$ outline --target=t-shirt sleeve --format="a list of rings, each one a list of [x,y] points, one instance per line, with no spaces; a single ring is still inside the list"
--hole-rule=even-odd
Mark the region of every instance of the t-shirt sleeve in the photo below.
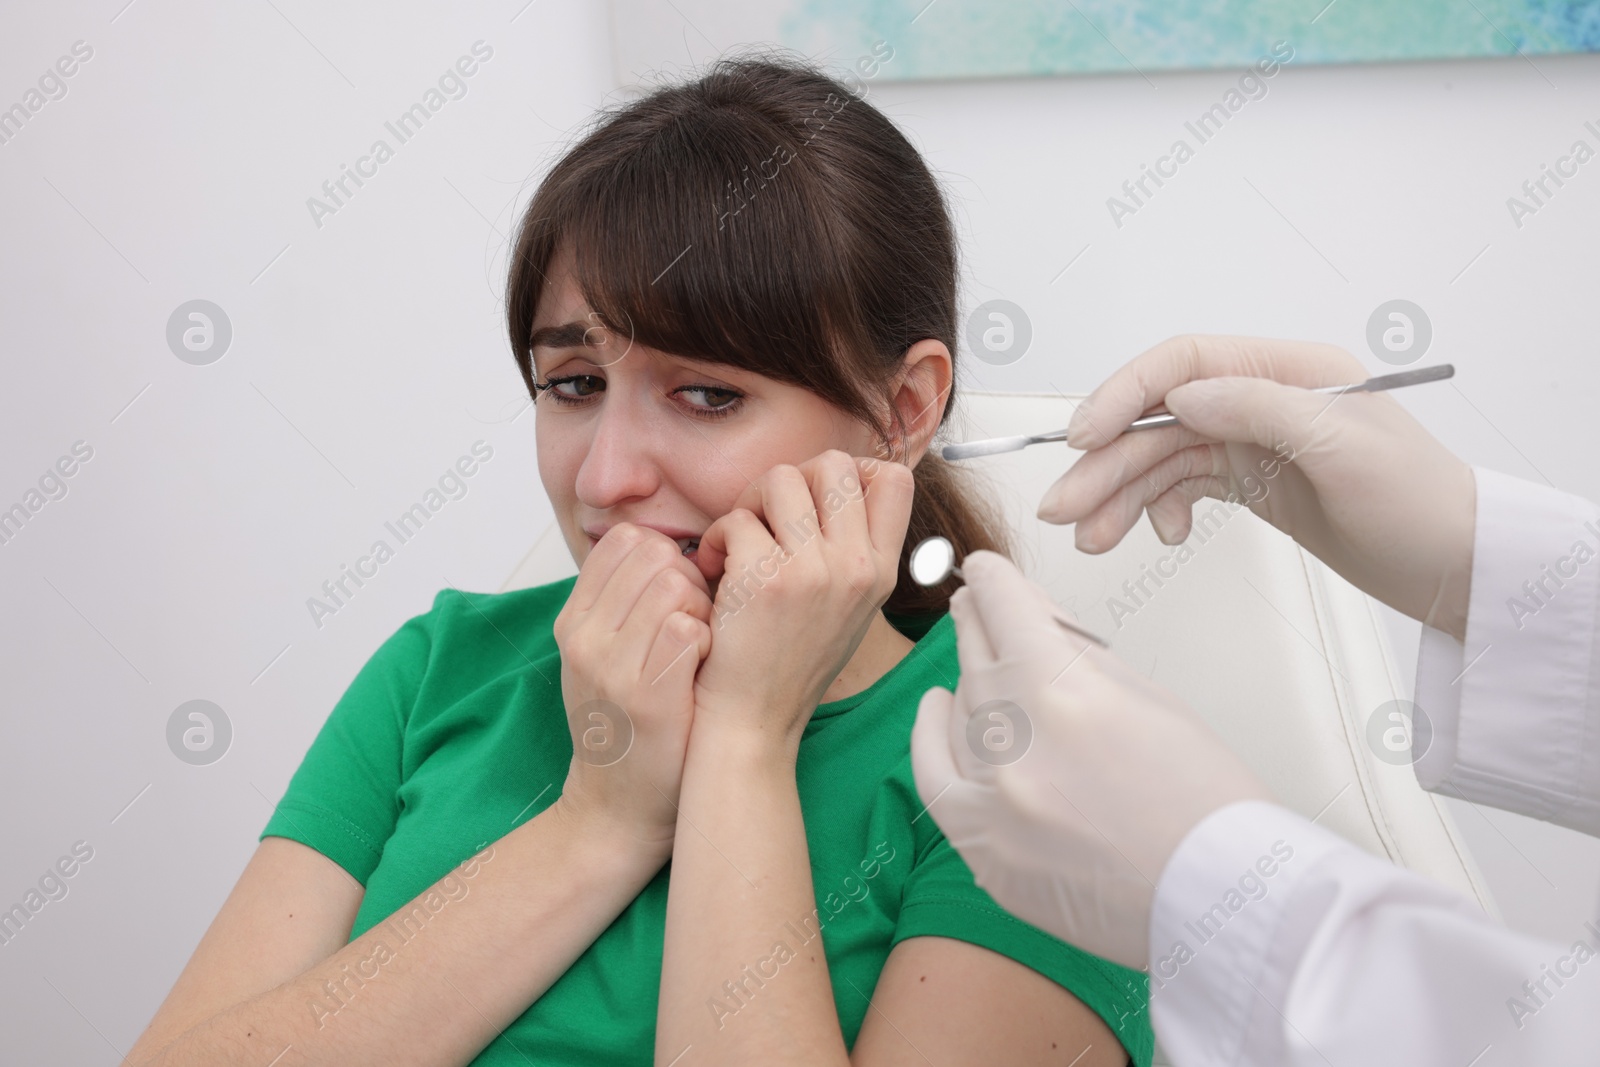
[[[368,659],[328,716],[259,837],[278,836],[298,841],[333,859],[364,886],[375,869],[398,818],[405,727],[428,663],[431,647],[435,611],[410,619]]]
[[[941,833],[921,854],[908,877],[891,946],[914,936],[941,936],[976,944],[1011,958],[1052,979],[1096,1012],[1121,1041],[1135,1065],[1149,1067],[1154,1053],[1154,1037],[1148,1014],[1148,980],[1145,975],[1079,949],[1005,911],[984,889],[977,885],[967,864]]]

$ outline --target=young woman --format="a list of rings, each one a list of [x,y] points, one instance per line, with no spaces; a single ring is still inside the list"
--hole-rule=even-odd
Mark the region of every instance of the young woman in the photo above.
[[[237,885],[131,1056],[135,1064],[748,1064],[1149,1064],[1152,1049],[1143,976],[1076,949],[1004,912],[979,886],[916,797],[908,739],[922,692],[958,679],[948,586],[922,590],[907,575],[908,548],[936,531],[965,551],[1006,546],[991,515],[927,447],[950,408],[958,327],[956,242],[940,189],[917,152],[882,114],[812,67],[785,59],[744,57],[611,112],[551,170],[528,207],[516,243],[506,299],[512,348],[535,403],[539,474],[580,574],[539,588],[494,595],[445,590],[373,654],[312,744]]]

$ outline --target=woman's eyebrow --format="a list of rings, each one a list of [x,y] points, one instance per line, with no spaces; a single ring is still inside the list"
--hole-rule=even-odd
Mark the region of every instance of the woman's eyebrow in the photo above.
[[[567,348],[584,346],[587,332],[593,326],[577,322],[572,322],[557,326],[541,327],[532,334],[529,344],[530,348],[546,347],[551,348]]]
[[[603,328],[591,323],[571,322],[562,325],[541,327],[532,333],[529,344],[532,366],[537,376],[538,364],[538,349],[590,348],[587,338],[589,331]],[[727,361],[672,354],[668,354],[667,359],[680,363],[710,368],[738,367],[738,364]]]

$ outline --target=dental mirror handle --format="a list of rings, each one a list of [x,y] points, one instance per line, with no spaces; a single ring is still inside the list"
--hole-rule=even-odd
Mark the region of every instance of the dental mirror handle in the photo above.
[[[949,539],[941,535],[932,535],[923,539],[912,549],[908,562],[911,579],[925,588],[937,586],[953,576],[966,581],[963,571],[955,561],[955,550]],[[1109,643],[1098,635],[1086,629],[1065,615],[1058,606],[1050,603],[1051,617],[1062,627],[1109,650]]]
[[[1068,630],[1093,642],[1104,648],[1109,649],[1109,643],[1103,638],[1086,629],[1067,618],[1058,608],[1053,608],[1051,613],[1056,622]]]
[[[1059,624],[1066,629],[1099,645],[1103,648],[1109,649],[1109,644],[1105,639],[1081,626],[1070,619],[1057,607],[1052,604],[1051,611],[1051,617]],[[959,566],[952,566],[949,573],[966,581],[965,577]]]

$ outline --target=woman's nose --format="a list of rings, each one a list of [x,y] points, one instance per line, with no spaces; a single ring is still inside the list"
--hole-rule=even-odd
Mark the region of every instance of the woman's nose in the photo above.
[[[630,499],[650,496],[660,485],[660,468],[655,454],[647,415],[643,412],[627,412],[622,404],[609,403],[610,397],[595,421],[587,452],[580,467],[575,488],[579,500],[586,506],[597,510],[609,508]]]

